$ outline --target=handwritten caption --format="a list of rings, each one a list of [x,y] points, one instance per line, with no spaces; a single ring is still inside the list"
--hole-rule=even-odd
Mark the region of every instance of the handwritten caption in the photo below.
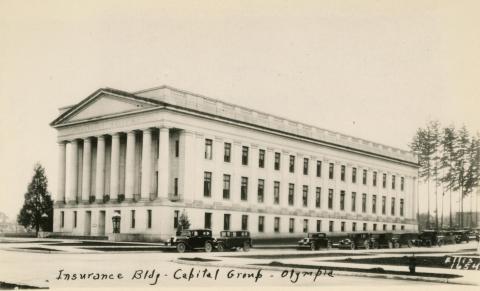
[[[480,270],[480,257],[474,257],[454,256],[446,256],[445,259],[444,264],[451,267],[449,268],[451,269],[468,270]]]

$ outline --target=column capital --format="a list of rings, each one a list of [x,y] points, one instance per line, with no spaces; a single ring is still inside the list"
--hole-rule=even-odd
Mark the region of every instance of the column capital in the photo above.
[[[127,136],[135,135],[136,134],[136,130],[130,130],[126,132]]]
[[[91,137],[86,137],[84,138],[83,139],[84,143],[91,143]]]
[[[97,135],[97,140],[105,140],[105,135],[99,135],[98,137]]]
[[[145,134],[151,134],[152,132],[152,128],[150,127],[148,127],[146,128],[139,129]]]
[[[66,146],[67,142],[66,140],[60,140],[62,141],[57,141],[57,144],[60,146]]]
[[[120,136],[121,132],[115,132],[110,134],[113,139],[113,137],[118,138]]]

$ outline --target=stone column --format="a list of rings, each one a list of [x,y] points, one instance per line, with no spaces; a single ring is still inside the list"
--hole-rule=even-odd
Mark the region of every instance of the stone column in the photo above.
[[[169,128],[161,127],[159,133],[159,147],[158,170],[158,197],[164,198],[168,198],[169,174],[169,152],[170,154],[169,145]]]
[[[125,178],[125,199],[133,199],[134,190],[135,172],[135,132],[131,131],[127,133],[127,142],[126,155]]]
[[[69,188],[67,196],[67,201],[70,202],[76,202],[77,191],[78,187],[77,182],[78,184],[78,141],[73,139],[70,143],[71,148],[70,149],[70,162],[68,171],[69,177]]]
[[[151,129],[150,128],[143,130],[142,153],[142,160],[141,169],[142,173],[141,178],[141,199],[145,200],[150,198],[151,186],[151,152],[152,136]]]
[[[99,136],[97,139],[97,149],[96,172],[96,200],[103,200],[104,190],[104,184],[105,162],[105,140],[104,136]]]
[[[91,190],[90,184],[91,178],[91,142],[90,138],[85,138],[84,141],[84,145],[82,175],[82,200],[84,201],[88,201],[89,199],[90,194]]]
[[[110,190],[110,200],[114,200],[118,198],[119,190],[119,182],[120,148],[120,137],[119,133],[113,133],[112,136],[111,160],[111,167]]]
[[[62,141],[58,143],[59,147],[58,166],[58,188],[56,197],[56,201],[61,202],[65,202],[65,196],[66,174],[66,143]]]

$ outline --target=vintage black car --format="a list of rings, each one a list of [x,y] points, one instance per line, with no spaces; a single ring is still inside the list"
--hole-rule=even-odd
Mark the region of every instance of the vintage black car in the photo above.
[[[460,243],[464,242],[468,243],[470,241],[469,230],[457,230],[453,232],[455,236],[455,240],[457,244]]]
[[[214,242],[214,247],[219,251],[231,250],[234,249],[241,248],[245,251],[249,251],[252,246],[252,240],[248,231],[220,231],[220,237],[216,238]]]
[[[400,243],[400,234],[388,233],[375,233],[377,234],[372,234],[372,238],[374,241],[374,246],[377,248],[398,248],[401,246]]]
[[[419,233],[400,233],[399,235],[398,242],[400,246],[401,247],[406,245],[406,246],[410,248],[412,247],[420,244]]]
[[[429,246],[427,247],[436,246],[440,246],[444,244],[445,244],[445,237],[443,233],[435,230],[423,230],[419,236],[419,239],[417,243],[417,246]]]
[[[340,241],[338,247],[341,248],[349,248],[353,250],[355,249],[362,248],[368,249],[377,247],[376,246],[376,244],[375,240],[370,233],[353,233],[348,235],[348,237]]]
[[[180,232],[177,236],[171,238],[169,241],[165,242],[165,247],[175,248],[178,252],[182,253],[188,250],[204,250],[207,252],[211,252],[213,249],[214,240],[212,237],[212,231],[209,229],[195,229],[191,230],[184,230]]]
[[[308,248],[312,250],[317,250],[321,248],[325,249],[329,249],[332,247],[332,243],[327,237],[325,233],[308,233],[307,237],[303,238],[302,240],[298,241],[298,248]]]

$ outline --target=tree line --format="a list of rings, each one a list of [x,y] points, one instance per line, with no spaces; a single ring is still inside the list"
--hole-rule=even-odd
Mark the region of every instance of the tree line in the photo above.
[[[440,227],[443,227],[443,206],[444,196],[448,193],[450,206],[449,223],[449,227],[453,228],[452,211],[452,192],[460,195],[460,227],[464,228],[464,210],[465,198],[470,197],[471,206],[477,202],[475,192],[480,186],[480,133],[471,134],[465,126],[457,128],[453,125],[443,126],[437,121],[430,121],[425,126],[418,129],[415,134],[410,145],[411,150],[417,155],[419,164],[419,177],[426,183],[427,189],[427,218],[426,225],[428,229],[432,227],[430,219],[431,207],[430,202],[431,188],[433,188],[435,196],[435,228],[439,229],[438,204],[438,196],[440,190],[442,204],[441,223]],[[473,225],[473,216],[470,207],[470,225]]]

